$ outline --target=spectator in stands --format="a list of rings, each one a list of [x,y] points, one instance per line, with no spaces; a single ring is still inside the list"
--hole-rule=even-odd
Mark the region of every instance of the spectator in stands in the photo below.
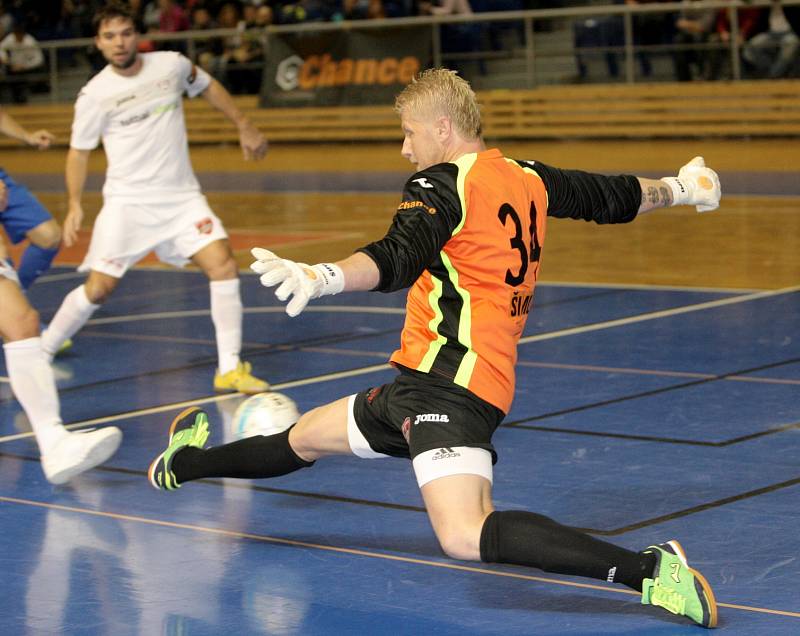
[[[619,55],[617,51],[622,49],[624,42],[624,30],[622,17],[618,15],[609,15],[576,20],[573,24],[575,55],[578,74],[578,82],[588,80],[589,72],[588,60],[592,53],[586,53],[583,49],[603,49],[601,53],[605,60],[609,77],[615,79],[619,77]]]
[[[279,22],[283,24],[289,24],[305,22],[324,21],[329,20],[337,13],[339,8],[336,3],[323,0],[296,0],[298,1],[285,3],[281,6],[279,18]]]
[[[144,32],[151,30],[158,30],[160,26],[160,8],[157,0],[148,0],[150,1],[141,0],[143,7],[135,13],[135,18],[140,19]]]
[[[753,68],[757,77],[765,77],[773,79],[786,76],[792,69],[797,59],[800,42],[797,33],[800,28],[800,6],[783,7],[780,0],[773,0],[768,12],[763,12],[761,18],[766,28],[755,35],[745,44],[743,51],[743,57]]]
[[[71,30],[75,37],[91,37],[93,33],[91,22],[91,18],[94,10],[94,6],[92,0],[71,0],[72,7],[71,14]],[[141,2],[141,0],[130,0],[131,7],[138,6]]]
[[[384,12],[387,18],[398,17],[407,17],[415,14],[414,0],[383,0],[383,4]]]
[[[13,24],[12,32],[5,36],[0,43],[0,65],[5,71],[7,77],[4,83],[8,84],[14,103],[23,103],[27,102],[32,76],[44,71],[44,56],[37,40],[26,31],[26,24],[22,21],[18,21]]]
[[[218,28],[227,29],[232,28],[236,28],[240,20],[240,16],[238,4],[234,2],[225,2],[220,8],[217,17]]]
[[[463,14],[472,14],[473,12],[469,0],[432,0],[419,2],[420,14],[440,15]]]
[[[469,53],[478,54],[483,34],[483,24],[474,23],[460,23],[443,25],[441,31],[442,49],[444,53]],[[420,15],[470,15],[474,13],[468,0],[429,0],[419,2]],[[479,70],[481,74],[485,73],[484,59],[478,57]],[[450,64],[455,68],[458,64]]]
[[[738,33],[733,35],[730,31],[730,26],[727,9],[718,10],[715,30],[712,36],[712,41],[721,43],[726,46],[730,45],[731,37],[736,37],[741,48],[757,31],[763,11],[761,7],[744,7],[737,10]],[[723,49],[712,49],[709,58],[709,79],[716,79],[720,78],[723,65],[729,58],[728,50]]]
[[[214,19],[208,6],[204,4],[196,4],[192,9],[190,22],[191,24],[191,30],[207,30],[217,28],[216,22]]]
[[[1,40],[12,31],[14,21],[13,16],[5,2],[0,0],[0,40]]]
[[[228,65],[234,54],[241,44],[241,38],[238,34],[232,37],[218,38],[209,43],[209,55],[205,55],[199,59],[202,68],[208,72],[230,91],[230,85],[228,79]],[[238,6],[232,2],[227,2],[220,8],[217,18],[217,28],[224,29],[237,29],[240,19]]]
[[[195,52],[195,57],[193,61],[200,65],[203,69],[208,70],[216,49],[219,46],[217,38],[194,40]],[[217,28],[217,25],[208,6],[204,4],[196,4],[191,11],[191,30],[196,31],[208,30]]]
[[[647,47],[660,45],[673,40],[673,26],[667,13],[640,13],[633,16],[633,29],[634,43],[636,47],[636,56],[639,61],[642,76],[648,78],[652,76],[652,69],[651,54],[647,49]],[[624,0],[627,5],[638,5],[654,3],[661,0]]]
[[[240,33],[239,44],[232,52],[229,60],[227,76],[230,91],[235,94],[253,94],[259,92],[261,83],[265,42],[263,33],[261,29],[269,24],[258,24],[259,9],[266,9],[271,14],[268,6],[257,7],[249,2],[243,6],[242,18],[237,25],[237,29]],[[268,17],[262,11],[262,19]]]
[[[257,27],[262,29],[274,23],[274,12],[272,7],[267,4],[262,4],[257,7],[256,14],[256,18],[255,18]]]
[[[158,0],[159,14],[159,31],[167,33],[173,33],[190,29],[190,21],[182,7],[173,0]]]
[[[189,30],[191,26],[189,19],[183,8],[173,0],[158,0],[159,14],[159,24],[158,31],[162,33],[174,33]],[[164,50],[174,50],[186,54],[186,48],[185,42],[172,40],[172,41],[160,42],[157,48]]]
[[[342,8],[343,18],[349,20],[386,18],[382,0],[343,0]]]
[[[713,31],[716,18],[716,9],[695,8],[691,5],[700,0],[684,0],[686,6],[680,13],[675,25],[676,32],[673,43],[684,48],[675,51],[673,57],[676,80],[681,81],[689,81],[696,77],[705,77],[704,61],[708,57],[701,51],[697,50],[696,45],[707,43]]]
[[[20,15],[27,24],[29,32],[39,41],[65,39],[73,37],[70,28],[70,16],[73,9],[73,4],[71,0],[30,0],[22,4]]]
[[[491,49],[497,51],[505,49],[503,38],[505,33],[510,32],[514,34],[515,39],[518,44],[524,44],[525,39],[524,30],[524,23],[520,21],[511,22],[506,20],[505,22],[492,22],[487,25],[489,42]],[[524,10],[524,5],[523,0],[469,0],[474,13]]]

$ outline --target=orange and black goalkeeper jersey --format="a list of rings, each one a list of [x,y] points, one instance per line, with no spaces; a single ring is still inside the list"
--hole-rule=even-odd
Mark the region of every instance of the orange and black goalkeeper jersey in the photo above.
[[[608,223],[633,221],[640,205],[641,191],[637,178],[629,176],[608,177],[575,171],[563,171],[537,163],[511,160],[495,149],[463,156],[452,163],[439,164],[413,175],[405,186],[403,198],[386,237],[361,249],[376,262],[381,276],[377,291],[392,291],[410,286],[400,348],[390,357],[393,364],[446,378],[507,413],[514,394],[516,347],[531,308],[545,234],[547,215]]]

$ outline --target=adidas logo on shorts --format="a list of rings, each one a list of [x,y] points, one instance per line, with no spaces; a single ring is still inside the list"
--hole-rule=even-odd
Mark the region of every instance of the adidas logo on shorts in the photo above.
[[[462,456],[461,454],[455,451],[451,448],[440,448],[434,453],[432,457],[432,461],[437,461],[437,460],[453,458]]]

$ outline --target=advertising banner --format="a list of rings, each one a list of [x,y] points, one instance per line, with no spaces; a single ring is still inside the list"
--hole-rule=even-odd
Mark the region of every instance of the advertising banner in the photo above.
[[[429,64],[431,53],[431,27],[399,27],[388,29],[283,34],[270,36],[260,98],[261,107],[391,104],[395,96],[421,70]]]

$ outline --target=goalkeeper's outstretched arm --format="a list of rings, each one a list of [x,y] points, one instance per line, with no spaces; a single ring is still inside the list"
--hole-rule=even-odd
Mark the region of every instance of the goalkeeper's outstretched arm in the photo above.
[[[712,211],[718,207],[721,196],[721,187],[717,173],[706,166],[703,157],[697,156],[681,168],[677,177],[665,177],[658,180],[639,178],[642,192],[642,197],[639,213],[647,212],[657,208],[681,205],[694,205],[698,212]]]

